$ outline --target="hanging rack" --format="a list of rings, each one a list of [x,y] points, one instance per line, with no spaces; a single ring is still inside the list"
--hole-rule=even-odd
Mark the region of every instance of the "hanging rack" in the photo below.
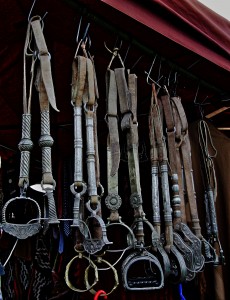
[[[216,93],[223,94],[227,92],[223,90],[204,80],[202,80],[198,77],[193,74],[187,69],[183,68],[171,61],[162,56],[158,53],[157,53],[148,47],[143,45],[141,42],[134,38],[124,31],[122,31],[117,28],[106,21],[100,16],[100,18],[97,14],[93,13],[86,7],[82,4],[77,3],[76,1],[70,0],[64,0],[75,9],[79,11],[79,13],[94,21],[95,23],[109,31],[117,35],[123,40],[130,42],[130,43],[138,48],[144,53],[148,55],[153,57],[157,54],[160,58],[162,62],[166,62],[169,66],[179,73],[184,75],[188,78],[195,81],[199,81],[200,85]]]

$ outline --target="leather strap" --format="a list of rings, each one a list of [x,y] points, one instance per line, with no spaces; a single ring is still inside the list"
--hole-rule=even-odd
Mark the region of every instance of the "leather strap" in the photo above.
[[[40,60],[42,77],[46,91],[49,101],[52,107],[57,111],[59,111],[56,106],[56,100],[55,96],[53,83],[51,71],[50,56],[44,37],[42,30],[41,22],[41,18],[39,17],[33,17],[31,20],[31,24],[35,39],[38,50],[38,56]]]
[[[188,133],[188,127],[185,113],[183,112],[184,110],[181,101],[176,101],[176,99],[174,99],[174,103],[176,108],[177,108],[177,113],[181,115],[180,116],[181,123],[183,127],[182,129],[184,130],[181,134],[181,139],[180,137],[181,142],[180,146],[182,161],[183,161],[185,181],[186,191],[186,193],[188,200],[190,215],[191,217],[192,227],[196,236],[201,239],[203,238],[201,232],[201,228],[199,222],[197,207],[196,199],[196,195],[194,186],[193,175],[191,156],[191,148]]]
[[[116,78],[118,93],[119,97],[120,111],[122,115],[121,125],[121,129],[124,130],[130,128],[131,108],[131,96],[127,83],[125,75],[125,68],[116,68],[115,71],[114,69]]]
[[[180,148],[182,140],[181,141],[182,133],[187,129],[186,116],[184,115],[184,111],[178,114],[176,105],[175,104],[176,101],[180,101],[182,100],[178,97],[171,97],[171,100],[173,115],[175,123],[175,137],[176,157],[176,162],[178,178],[179,190],[179,194],[181,202],[181,207],[180,205],[181,213],[181,217],[182,223],[187,224],[187,221],[185,205],[185,188],[186,190],[184,175],[184,169]],[[190,216],[189,219],[190,221]]]
[[[176,160],[177,153],[176,155],[175,136],[175,129],[174,122],[170,100],[170,96],[166,88],[165,89],[165,95],[161,96],[161,100],[163,105],[165,119],[166,123],[167,131],[168,151],[169,155],[169,161],[171,173],[172,189],[172,204],[174,215],[173,221],[174,225],[177,224],[181,223],[181,201],[179,193],[178,174]]]
[[[112,162],[111,166],[110,175],[114,176],[118,170],[119,165],[120,161],[120,155],[119,136],[118,129],[117,108],[117,88],[115,74],[113,70],[107,70],[106,75],[106,90],[107,98],[106,96],[107,104],[107,111],[106,118],[108,126],[109,131],[109,135],[108,139],[109,147],[111,151],[111,162]]]
[[[84,89],[85,91],[86,73],[86,58],[82,56],[77,56],[74,60],[72,66],[72,95],[71,100],[74,105],[80,107],[82,106],[83,97]]]
[[[201,161],[203,173],[203,180],[205,187],[205,191],[207,195],[208,203],[208,209],[207,213],[209,213],[212,233],[216,239],[218,235],[218,229],[216,215],[215,204],[217,193],[217,188],[215,171],[213,159],[218,154],[213,144],[211,136],[208,125],[204,120],[199,121],[198,129],[199,143],[201,151],[202,157]]]

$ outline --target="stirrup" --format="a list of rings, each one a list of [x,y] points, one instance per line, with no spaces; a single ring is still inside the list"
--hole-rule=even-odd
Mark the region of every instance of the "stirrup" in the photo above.
[[[41,212],[40,208],[38,204],[34,199],[27,197],[19,196],[21,197],[16,197],[11,199],[6,202],[2,210],[2,227],[5,232],[18,238],[19,239],[25,239],[36,234],[40,231],[41,227],[41,222],[40,224],[41,216]],[[10,223],[6,221],[6,213],[9,214],[7,211],[8,205],[18,200],[21,201],[29,201],[33,203],[36,208],[37,212],[37,217],[33,219],[39,220],[38,221],[34,223],[20,224]]]
[[[123,261],[122,268],[122,274],[123,286],[128,290],[152,290],[161,289],[164,285],[164,277],[163,272],[161,266],[159,262],[155,257],[155,256],[150,253],[146,251],[141,252],[139,251],[131,254]],[[144,266],[144,274],[140,274],[140,263],[144,263],[141,265]],[[132,271],[135,270],[135,266],[138,272],[132,276]],[[145,269],[146,265],[148,268]]]

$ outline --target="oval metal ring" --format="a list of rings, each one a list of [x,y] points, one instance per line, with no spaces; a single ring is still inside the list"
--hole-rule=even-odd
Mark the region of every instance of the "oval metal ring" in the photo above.
[[[65,274],[64,278],[67,285],[71,290],[78,292],[85,292],[91,289],[98,281],[98,271],[97,267],[93,262],[93,261],[88,258],[89,257],[82,255],[80,252],[79,255],[76,256],[71,259],[69,263],[68,263],[66,267]],[[85,259],[89,261],[90,265],[86,268],[85,273],[85,275],[90,266],[91,267],[94,269],[94,276],[95,274],[94,282],[90,285],[87,281],[87,284],[86,289],[80,289],[76,287],[70,282],[69,277],[69,271],[71,264],[77,259]]]
[[[113,287],[110,291],[105,294],[103,294],[103,296],[107,296],[113,292],[117,287],[119,285],[119,281],[117,271],[109,262],[105,260],[100,257],[98,257],[97,260],[98,263],[104,263],[109,266],[109,268],[113,271],[115,283]],[[88,277],[88,276],[90,265],[86,268],[85,273],[85,278],[84,276],[85,281],[85,284],[87,288],[89,287],[89,289],[90,293],[94,295],[96,294],[96,291],[90,287],[89,286]]]
[[[81,196],[85,194],[87,189],[87,185],[83,182],[81,182],[79,186],[78,184],[76,187],[75,183],[73,183],[70,187],[70,189],[73,195],[79,194]],[[76,189],[77,186],[78,189],[78,187],[82,187],[82,189],[79,193]]]

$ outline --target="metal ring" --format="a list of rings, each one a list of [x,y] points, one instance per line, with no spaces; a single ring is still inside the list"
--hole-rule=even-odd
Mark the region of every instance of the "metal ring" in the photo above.
[[[71,259],[69,263],[68,263],[66,267],[65,274],[64,278],[67,285],[71,290],[78,292],[85,292],[91,289],[98,281],[98,271],[97,267],[93,262],[93,261],[88,258],[89,257],[82,255],[80,252],[79,255],[76,256]],[[69,279],[69,271],[70,267],[74,260],[79,259],[77,258],[82,259],[84,259],[83,258],[89,261],[90,264],[89,265],[86,269],[85,272],[85,274],[87,269],[88,271],[89,267],[93,267],[94,271],[95,279],[94,277],[94,281],[91,286],[87,281],[87,284],[86,289],[79,289],[72,284]]]
[[[119,285],[119,281],[117,271],[109,262],[105,260],[100,257],[98,257],[97,260],[98,263],[104,263],[108,265],[113,272],[114,273],[114,277],[115,283],[113,287],[108,293],[104,294],[103,295],[103,296],[107,296],[113,292],[117,287]],[[84,276],[85,281],[85,284],[87,288],[89,287],[89,292],[94,295],[96,294],[96,291],[90,287],[89,286],[88,277],[88,273],[89,271],[90,265],[86,268],[85,273],[85,278]]]
[[[70,189],[73,195],[79,194],[80,196],[84,195],[87,189],[87,185],[83,182],[80,182],[80,184],[73,183],[70,187]],[[82,188],[83,189],[79,192],[76,191],[76,187],[77,188],[81,186]]]
[[[121,221],[118,222],[110,222],[106,224],[106,228],[116,225],[118,225],[124,227],[128,230],[127,239],[127,244],[128,246],[132,246],[134,249],[136,245],[137,240],[136,242],[136,238],[134,234],[134,233],[130,227],[123,222]],[[108,252],[111,250],[107,250]],[[123,252],[123,249],[122,250]]]

